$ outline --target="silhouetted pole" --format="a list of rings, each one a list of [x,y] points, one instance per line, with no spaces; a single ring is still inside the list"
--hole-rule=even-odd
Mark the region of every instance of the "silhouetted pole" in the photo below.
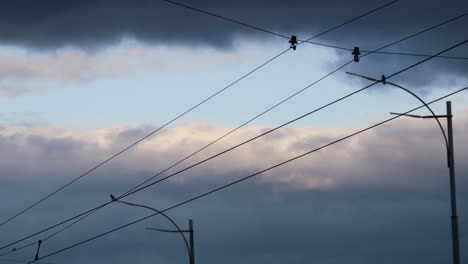
[[[452,118],[451,101],[446,101],[447,115],[448,140],[449,145],[448,154],[449,161],[450,179],[451,208],[452,214],[451,218],[452,230],[453,257],[454,264],[460,264],[459,244],[458,221],[456,199],[456,194],[455,173],[454,152],[453,133],[452,122]]]
[[[420,118],[447,118],[447,139],[446,143],[447,149],[447,162],[449,170],[450,191],[451,205],[451,220],[452,238],[453,260],[453,264],[460,264],[459,241],[458,221],[456,199],[455,167],[454,156],[453,128],[452,121],[452,115],[451,102],[447,100],[446,105],[446,115],[441,115],[423,116],[403,114],[391,113],[392,114],[402,115],[411,117]],[[444,129],[441,127],[442,131]]]
[[[195,264],[194,247],[194,235],[193,222],[191,218],[189,221],[189,229],[190,239],[189,237],[190,243],[190,264]]]
[[[353,73],[347,72],[346,73],[372,81],[395,86],[405,91],[415,97],[424,104],[432,114],[431,116],[423,116],[408,114],[389,113],[392,114],[407,116],[417,118],[435,118],[441,130],[445,140],[447,152],[447,159],[450,175],[450,184],[451,206],[452,245],[453,251],[453,264],[460,264],[459,245],[458,218],[457,214],[456,197],[455,171],[454,154],[452,119],[451,101],[446,101],[446,116],[436,115],[433,111],[419,96],[407,89],[394,83],[388,82],[386,77],[383,74],[381,80]],[[446,136],[445,131],[438,119],[439,118],[447,118],[447,128],[448,136]]]

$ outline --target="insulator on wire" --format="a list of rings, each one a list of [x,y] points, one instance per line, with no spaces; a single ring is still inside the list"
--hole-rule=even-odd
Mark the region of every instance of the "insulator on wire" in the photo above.
[[[354,56],[354,60],[355,62],[359,62],[360,58],[359,60],[359,55],[361,54],[359,48],[360,47],[354,47],[354,49],[352,53]]]
[[[382,75],[381,80],[381,81],[385,86],[386,82],[386,76],[384,75]]]
[[[297,43],[297,37],[294,35],[292,35],[290,40],[289,41],[290,45],[291,43],[290,48],[293,48],[291,49],[296,50],[297,45],[298,41]]]

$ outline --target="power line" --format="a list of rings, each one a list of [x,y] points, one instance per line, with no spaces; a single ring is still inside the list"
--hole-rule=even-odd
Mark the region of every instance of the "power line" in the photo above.
[[[44,201],[67,187],[100,167],[138,144],[167,126],[183,116],[219,94],[242,80],[276,59],[290,50],[290,47],[277,55],[271,59],[262,64],[225,87],[184,112],[171,120],[160,127],[154,130],[142,138],[138,140],[109,158],[98,164],[89,170],[75,178],[71,181],[61,187],[53,192],[44,197],[7,220],[0,224],[0,227],[14,219],[29,210],[36,206]],[[308,39],[309,40],[316,38],[331,31],[341,27],[373,13],[391,4],[385,4],[385,5],[367,12],[354,18],[342,23]],[[394,3],[400,0],[396,0],[390,3]]]
[[[166,127],[185,115],[234,85],[252,74],[265,66],[290,50],[290,48],[288,48],[259,66],[249,72],[233,82],[213,94],[174,118],[167,122],[162,126],[152,131],[148,134],[115,154],[109,158],[99,163],[84,173],[75,178],[56,190],[42,198],[36,202],[27,207],[15,215],[4,221],[5,222],[0,223],[0,227],[26,212],[49,198],[67,187],[80,179],[84,177],[105,164],[138,144],[159,131]],[[400,0],[394,0],[393,2],[386,4],[382,5],[382,6],[367,12],[359,16],[342,23],[306,40],[310,40],[327,33],[366,16],[373,13],[394,3]],[[165,1],[170,1],[168,0],[162,0]]]
[[[335,73],[348,65],[354,61],[352,60],[343,65],[302,89],[296,92],[267,109],[235,128],[226,133],[189,155],[170,166],[149,178],[131,189],[123,194],[122,196],[127,194],[166,172],[197,154],[243,127],[248,124],[279,106],[293,98],[311,87],[321,81]],[[360,57],[362,58],[366,56],[377,52],[388,47],[399,43],[403,41],[428,31],[429,30],[443,25],[449,22],[454,21],[453,19],[440,23],[421,31],[384,46],[376,50],[372,51],[367,51],[368,53]],[[63,231],[73,225],[83,220],[92,214],[92,212],[62,229],[58,233]]]
[[[191,6],[173,1],[169,0],[162,0],[162,1],[181,7],[194,11],[198,12],[218,18],[237,24],[243,26],[270,34],[280,37],[288,39],[291,37],[289,37],[281,34],[265,29],[252,25],[233,19],[217,14],[207,11]]]
[[[56,190],[42,198],[36,202],[27,207],[15,215],[6,220],[0,224],[0,227],[7,223],[31,209],[49,198],[67,187],[80,179],[84,177],[105,164],[138,144],[156,133],[174,122],[185,115],[226,90],[247,77],[265,66],[282,55],[286,53],[290,49],[287,49],[262,64],[241,77],[203,100],[190,108],[169,121],[162,126],[152,131],[148,134],[138,140],[105,160],[99,163],[84,173],[75,178]]]
[[[225,150],[203,160],[193,164],[187,167],[165,177],[154,182],[134,190],[118,198],[119,199],[140,191],[158,183],[190,169],[203,163],[213,159],[237,148],[244,145],[249,143],[259,138],[269,134],[292,123],[293,123],[310,115],[321,110],[339,102],[345,99],[365,90],[378,83],[378,81],[365,87],[353,92],[348,94],[325,105],[307,113],[280,125],[245,141]],[[465,40],[451,47],[440,52],[432,57],[423,60],[409,66],[385,78],[389,79],[410,69],[428,61],[428,60],[432,59],[437,55],[442,54],[458,47],[465,44],[468,40]]]
[[[181,7],[194,11],[218,18],[240,25],[247,27],[270,34],[287,39],[290,39],[290,37],[262,28],[230,18],[204,10],[191,6],[170,0],[162,0],[162,1]],[[346,24],[350,23],[368,15],[377,11],[393,4],[401,0],[395,0],[385,4],[367,12],[359,16],[345,22],[344,23],[331,28],[313,37],[301,42],[306,42],[314,38],[318,37],[334,30]]]
[[[77,223],[94,213],[100,209],[94,209],[96,210],[92,210],[81,216],[81,218],[62,228],[48,236],[41,240],[44,242],[57,235]],[[17,248],[13,249],[15,250],[8,251],[4,253],[0,254],[0,257],[14,253],[29,247],[36,246],[37,244],[37,242],[33,242]],[[28,262],[30,261],[25,261]]]
[[[296,160],[297,160],[313,153],[329,147],[350,138],[363,133],[367,131],[394,120],[404,115],[436,102],[467,89],[468,87],[463,88],[444,96],[418,107],[405,112],[405,113],[395,116],[355,132],[314,149],[267,168],[265,169],[222,186],[189,199],[167,208],[161,211],[163,213],[194,201],[242,182],[266,172],[274,169]],[[55,255],[91,241],[132,225],[140,222],[157,215],[161,213],[155,213],[134,221],[127,224],[103,233],[61,249],[39,258],[39,260]],[[32,261],[29,263],[33,263],[36,261]],[[373,84],[379,83],[377,81]]]
[[[281,128],[299,120],[308,116],[316,112],[332,105],[364,90],[376,84],[377,82],[374,83],[349,94],[344,96],[314,110],[296,118],[272,129],[250,139],[236,145],[228,149],[216,154],[212,156],[174,173],[157,181],[139,188],[131,192],[124,195],[118,197],[117,199],[123,198],[147,188],[167,179],[190,169],[201,164],[217,157],[221,155],[255,140]],[[114,201],[110,201],[92,209],[54,225],[28,236],[11,243],[0,248],[0,249],[4,249],[10,246],[23,241],[39,234],[45,232],[72,220],[78,218],[98,209],[103,208]],[[449,48],[434,55],[430,58],[427,58],[404,69],[396,73],[389,76],[388,78],[392,78],[394,76],[412,68],[433,58],[468,42],[466,39],[465,41],[457,44]]]
[[[364,55],[360,57],[362,57],[366,56],[377,51],[398,43],[418,35],[448,23],[457,19],[461,17],[459,16],[443,22],[423,30],[416,33],[394,42],[387,45],[367,54]],[[262,113],[256,117],[242,125],[238,128],[234,130],[236,130],[248,123],[259,117],[272,109],[276,107],[295,96],[306,89],[313,85],[317,83],[318,81],[317,81],[303,89],[289,97],[284,100],[278,104],[267,110]],[[92,210],[86,212],[68,220],[69,221],[81,216],[83,216],[83,218],[78,220],[60,231],[56,233],[58,233],[66,229],[75,223],[78,222],[87,217],[88,216],[83,215],[85,214],[92,211]],[[169,168],[154,176],[148,180],[137,186],[138,187],[152,179],[153,179],[166,171],[171,168]],[[319,81],[332,74],[345,66],[351,62],[347,63],[331,73],[327,75],[321,79]],[[101,208],[107,205],[108,203],[100,207],[94,209]],[[222,138],[220,138],[216,141],[218,141]],[[233,131],[228,134],[235,132]],[[134,188],[129,191],[136,189]],[[207,145],[205,148],[208,147]],[[202,148],[200,151],[203,150]],[[182,162],[181,160],[179,163]],[[223,136],[224,137],[228,135]]]
[[[5,259],[0,259],[0,262],[9,262],[24,263],[28,263],[31,261],[21,260]],[[35,263],[42,264],[52,264],[54,263],[48,262],[37,262]]]
[[[286,39],[290,39],[290,37],[276,32],[253,25],[221,15],[184,4],[170,0],[162,0],[162,1],[181,7],[201,13],[221,19],[243,26],[266,33],[280,37]],[[316,42],[310,41],[310,39],[304,40],[298,40],[301,42],[305,42],[310,44],[348,51],[353,51],[353,49],[332,45]],[[373,52],[378,54],[397,55],[404,56],[427,57],[431,57],[431,55],[425,54],[410,53],[396,52]],[[451,59],[468,60],[468,57],[450,56],[436,56],[439,58]],[[390,2],[384,5],[373,10],[369,11],[369,13],[374,12],[399,1],[400,0],[395,0],[397,1]],[[468,15],[468,12],[466,12],[453,19],[454,20],[461,18]],[[326,31],[314,37],[317,37],[328,32]],[[369,50],[362,50],[362,52],[372,52]],[[331,28],[330,31],[335,29],[336,28]]]

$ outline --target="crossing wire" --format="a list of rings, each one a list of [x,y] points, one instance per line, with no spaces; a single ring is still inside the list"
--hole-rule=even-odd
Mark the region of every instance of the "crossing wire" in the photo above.
[[[297,160],[313,153],[329,147],[370,130],[396,119],[404,115],[412,112],[438,101],[465,90],[468,89],[468,86],[463,88],[418,107],[401,114],[385,120],[338,139],[314,149],[267,168],[258,172],[229,183],[222,186],[189,199],[167,208],[161,211],[163,213],[194,201],[242,182],[268,171],[275,169],[293,161]],[[69,246],[56,251],[39,258],[39,260],[50,257],[78,246],[84,244],[122,229],[140,222],[160,214],[161,213],[155,213],[139,219],[106,232],[100,234]],[[33,263],[36,261],[32,261],[28,263]]]
[[[265,66],[284,54],[290,50],[290,48],[288,48],[259,66],[249,72],[241,77],[205,99],[190,108],[164,124],[164,125],[152,131],[148,134],[141,138],[105,160],[99,163],[84,173],[75,178],[61,187],[32,204],[13,216],[4,221],[5,222],[0,223],[0,227],[4,225],[12,220],[28,211],[49,198],[97,169],[138,144],[174,122],[200,106],[239,82]],[[366,16],[371,14],[396,2],[400,0],[396,0],[392,2],[384,5],[380,7],[367,12],[359,16],[342,23],[306,40],[310,40],[332,31]]]
[[[376,84],[376,83],[372,84],[342,97],[336,100],[314,110],[290,121],[263,133],[255,137],[234,146],[228,149],[203,160],[183,169],[164,178],[135,190],[125,195],[119,197],[117,200],[125,197],[154,185],[162,181],[181,173],[230,151],[241,146],[266,135],[283,127],[297,121],[318,111],[325,108],[365,90],[370,87]],[[52,229],[62,224],[72,220],[83,216],[93,211],[104,207],[113,202],[114,201],[110,201],[76,216],[57,224],[49,227],[33,234],[11,243],[0,248],[3,249],[15,244]],[[394,74],[390,75],[387,79],[394,77],[394,76],[410,69],[431,59],[439,55],[451,50],[468,42],[468,40],[466,40],[453,46],[432,56],[431,58],[427,58],[404,69]]]
[[[290,37],[276,32],[253,25],[218,14],[211,12],[198,8],[185,4],[170,0],[161,0],[171,4],[177,6],[201,13],[221,19],[240,25],[256,30],[273,35],[286,39],[290,39]],[[310,41],[310,39],[304,40],[298,40],[301,42],[305,42],[311,44],[337,49],[349,51],[353,51],[353,49],[332,45],[322,43],[313,41]],[[376,52],[374,53],[381,54],[395,55],[406,56],[427,57],[431,57],[431,55],[423,54],[412,53],[392,52]],[[450,56],[436,56],[439,58],[451,59],[468,60],[468,57]],[[371,11],[376,11],[382,8],[390,5],[395,3],[400,0],[398,0],[389,3],[383,6],[379,7]],[[455,20],[468,15],[468,12],[466,12],[453,19]],[[361,52],[372,52],[369,50],[361,50]]]
[[[175,163],[169,167],[160,172],[136,186],[131,189],[122,195],[125,195],[131,192],[141,186],[166,172],[181,163],[226,137],[250,123],[298,95],[320,82],[342,69],[353,62],[353,59],[340,66],[334,70],[312,83],[289,96],[267,109],[252,118],[235,128],[206,145],[184,158]],[[410,35],[381,47],[373,51],[365,51],[368,52],[359,58],[363,58],[369,55],[379,52],[379,51],[407,40],[414,37],[441,26],[460,18],[461,16],[456,17],[430,27]],[[438,56],[432,56],[435,57],[440,57]]]
[[[288,97],[282,101],[263,112],[240,126],[199,150],[161,172],[128,191],[124,195],[133,190],[153,179],[163,173],[180,163],[220,140],[224,137],[232,133],[259,117],[295,96],[322,80],[339,70],[350,63],[352,61],[349,62],[323,77],[317,81]],[[403,41],[416,36],[423,33],[446,24],[462,17],[463,16],[456,16],[456,17],[430,27],[418,32],[399,40],[384,46],[376,50],[362,56],[361,58],[393,45],[397,44]],[[83,216],[79,219],[78,220],[55,233],[52,236],[68,228],[78,222],[79,222],[88,216],[92,214],[91,209],[85,213],[91,212],[89,215],[85,215],[81,214],[76,217]],[[1,255],[2,256],[12,252],[8,252]],[[68,220],[67,222],[76,218],[77,217]],[[103,208],[101,207],[97,207],[98,209]],[[33,246],[36,243],[32,243]],[[21,247],[20,249],[25,247]]]
[[[239,79],[224,88],[208,98],[203,101],[167,123],[129,146],[91,169],[60,188],[27,208],[13,217],[4,222],[0,226],[1,226],[12,220],[50,197],[73,183],[83,177],[95,170],[116,157],[139,143],[174,121],[197,107],[241,80],[259,69],[267,64],[285,53],[291,49],[289,48],[276,56]],[[48,239],[65,230],[84,219],[95,212],[107,205],[107,204],[100,206],[96,207],[94,210],[90,210],[83,214],[81,214],[64,222],[67,222],[77,218],[79,219],[65,227],[56,232],[47,238]],[[308,39],[309,40],[315,38],[340,27],[352,22],[356,20],[372,13],[380,9],[378,8],[364,14],[353,19],[347,21],[326,31],[319,34]],[[22,249],[32,246],[34,244],[30,244],[19,248]],[[13,252],[9,252],[1,254],[3,255],[8,254]],[[56,227],[60,225],[55,225]],[[0,249],[4,249],[4,247]]]
[[[125,196],[129,193],[159,176],[173,168],[197,154],[243,127],[274,109],[291,99],[323,80],[350,64],[354,61],[352,60],[343,65],[302,89],[296,92],[274,105],[257,115],[235,128],[211,142],[189,155],[144,181],[123,194],[118,198],[120,199]],[[454,21],[454,18],[431,27],[386,45],[374,51],[370,51],[362,56],[360,57],[362,58],[379,51],[418,35],[440,26],[444,25],[449,22]],[[93,214],[91,213],[84,216],[79,219],[71,224],[60,230],[56,233],[59,233],[67,229],[77,223],[83,220]]]

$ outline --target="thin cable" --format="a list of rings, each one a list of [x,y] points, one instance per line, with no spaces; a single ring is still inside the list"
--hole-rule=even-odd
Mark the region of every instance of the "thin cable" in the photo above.
[[[285,126],[325,108],[334,104],[349,97],[366,89],[376,84],[374,83],[370,85],[360,89],[360,90],[353,92],[334,101],[316,109],[302,116],[277,127],[260,135],[243,142],[237,145],[217,154],[174,173],[153,183],[149,184],[124,195],[120,196],[118,199],[126,197],[132,194],[140,191],[160,182],[176,175],[192,168],[223,154],[248,143],[258,138],[266,135]],[[65,223],[82,216],[97,209],[102,208],[113,202],[110,201],[76,216],[73,217],[62,222],[47,228],[2,247],[0,249],[3,249],[17,243],[59,226],[64,223]],[[467,42],[466,40],[434,55],[408,67],[396,73],[389,76],[388,79],[409,69],[427,61],[459,46]],[[406,37],[399,41],[407,40],[410,37]],[[382,48],[389,46],[390,44],[383,47]],[[397,41],[393,43],[399,43]],[[420,31],[425,32],[426,30]],[[416,34],[410,35],[415,36]]]
[[[299,40],[299,41],[304,42],[310,41],[312,39],[323,35],[327,33],[337,29],[342,26],[355,21],[359,19],[375,12],[391,5],[399,1],[400,0],[395,0],[393,1],[388,3],[374,9],[362,15],[355,18],[349,20],[337,26],[331,28],[311,38],[309,38],[303,41]]]
[[[307,113],[276,127],[258,135],[234,146],[216,154],[201,161],[193,164],[187,167],[167,176],[160,179],[152,183],[148,184],[122,196],[122,198],[133,194],[174,176],[183,172],[226,153],[251,142],[259,138],[267,135],[275,131],[310,115],[321,110],[339,102],[345,99],[363,91],[373,86],[380,82],[374,82],[374,83],[364,87],[358,90],[348,94],[325,105]],[[468,40],[465,40],[444,50],[429,58],[427,58],[409,66],[395,73],[388,76],[387,79],[389,79],[395,76],[415,67],[432,59],[436,56],[444,53],[463,45],[468,42]]]
[[[252,25],[236,20],[217,14],[207,11],[191,6],[173,1],[169,0],[162,0],[162,1],[181,7],[194,11],[208,15],[228,21],[236,24],[260,31],[280,37],[287,39],[291,38],[290,37],[265,29]]]
[[[193,110],[234,85],[260,69],[287,52],[290,49],[288,48],[249,72],[225,87],[203,100],[164,124],[164,125],[154,130],[142,138],[133,143],[127,147],[118,152],[109,158],[103,161],[84,173],[80,175],[58,189],[47,195],[36,202],[27,207],[15,215],[6,220],[0,224],[0,227],[26,212],[49,198],[67,187],[97,169],[138,144],[146,139],[169,125]]]
[[[5,224],[27,211],[34,207],[43,201],[75,182],[103,165],[121,154],[157,132],[181,117],[199,106],[217,95],[235,84],[253,73],[272,61],[285,53],[291,49],[289,48],[279,54],[248,73],[214,94],[191,108],[170,121],[161,127],[153,131],[149,134],[114,155],[81,175],[73,180],[52,193],[48,195],[40,200],[4,222],[0,224],[0,227]],[[307,40],[310,40],[343,26],[366,16],[391,4],[385,4],[385,5],[367,12],[355,18],[349,20],[341,24],[327,30],[317,35],[311,37]],[[390,3],[394,3],[400,0],[396,0]],[[76,222],[82,221],[81,219]],[[301,42],[299,45],[303,43]]]
[[[267,168],[265,169],[222,186],[189,199],[167,208],[160,212],[165,212],[189,203],[224,189],[249,179],[263,173],[274,169],[296,160],[318,151],[324,149],[367,131],[394,120],[404,115],[425,107],[425,105],[422,105],[404,113],[385,120],[338,139],[314,149]],[[155,213],[139,219],[111,230],[74,244],[39,258],[39,260],[52,256],[99,238],[145,220],[159,214],[160,213]],[[434,103],[464,90],[468,89],[468,87],[466,87],[427,103],[428,105]],[[33,263],[36,261],[32,261],[29,263]]]
[[[24,263],[29,263],[30,261],[21,260],[5,259],[0,259],[0,262],[9,262]],[[48,262],[37,262],[35,263],[42,264],[52,264],[54,263]]]
[[[188,113],[232,86],[258,70],[279,57],[290,50],[289,48],[274,57],[225,87],[184,112],[150,133],[130,145],[92,168],[56,190],[42,198],[38,201],[27,207],[15,215],[6,220],[0,224],[0,227],[26,212],[49,198],[67,187],[100,167],[138,144],[142,141],[151,136]],[[307,39],[306,41],[313,39],[332,31],[366,16],[401,0],[395,0],[390,2],[345,22]],[[191,7],[184,5],[168,0],[161,0],[166,2],[179,5],[187,8]],[[210,13],[194,8],[190,9],[209,14]],[[210,15],[222,18],[223,17],[213,14]],[[236,22],[245,26],[249,25],[239,22]],[[263,29],[251,26],[251,27],[259,30]],[[234,20],[230,20],[231,22],[235,22]],[[272,33],[264,30],[265,32]],[[303,44],[302,42],[297,45]]]
[[[82,216],[82,217],[68,225],[62,228],[43,239],[41,240],[44,242],[48,240],[58,234],[69,228],[75,224],[81,221],[92,214],[99,210],[101,208],[99,207],[96,208],[100,208],[99,209],[95,209],[88,211],[83,214],[81,214],[77,217]],[[36,246],[38,242],[34,242],[27,244],[18,248],[15,248],[11,250],[4,253],[0,254],[0,257],[14,253],[29,247]]]
[[[191,6],[170,0],[162,0],[162,1],[181,7],[198,12],[218,18],[240,25],[286,39],[290,39],[290,36],[288,36],[266,29],[230,18]],[[304,42],[315,45],[329,47],[331,48],[349,51],[353,51],[353,49],[317,42],[310,41],[312,38],[305,40],[299,40],[300,42]],[[427,57],[431,57],[431,55],[425,54],[410,53],[394,52],[384,52],[374,52],[380,54],[395,55],[406,56]],[[436,56],[439,58],[451,59],[468,60],[468,57],[450,56]],[[396,3],[398,0],[389,3],[370,11],[362,16],[367,15],[392,4]],[[468,15],[468,12],[466,12],[444,23],[450,22]],[[339,27],[337,26],[326,31],[320,34],[313,37],[315,38]],[[340,26],[353,21],[360,18],[359,17],[346,22]],[[362,52],[372,52],[369,50],[362,50]]]
[[[410,53],[396,52],[391,52],[379,51],[373,53],[379,54],[407,56],[422,57],[429,57],[432,55],[426,54]],[[348,51],[353,51],[353,49],[332,45],[322,43],[307,41],[307,43],[322,46]],[[468,57],[450,56],[437,56],[437,58],[452,59],[464,60],[468,60]],[[457,18],[457,19],[462,17],[468,15],[468,13],[466,13],[461,16]],[[361,50],[361,52],[371,52],[368,50]]]
[[[290,37],[262,28],[233,19],[217,14],[204,10],[191,6],[170,0],[162,0],[162,1],[181,7],[194,11],[208,15],[218,18],[240,25],[270,34],[287,39],[290,39]],[[375,12],[393,4],[401,0],[395,0],[385,4],[372,10],[365,13],[359,16],[349,20],[339,25],[333,27],[325,31],[302,42],[306,42],[314,38],[316,38],[327,33],[339,28],[345,25]]]

